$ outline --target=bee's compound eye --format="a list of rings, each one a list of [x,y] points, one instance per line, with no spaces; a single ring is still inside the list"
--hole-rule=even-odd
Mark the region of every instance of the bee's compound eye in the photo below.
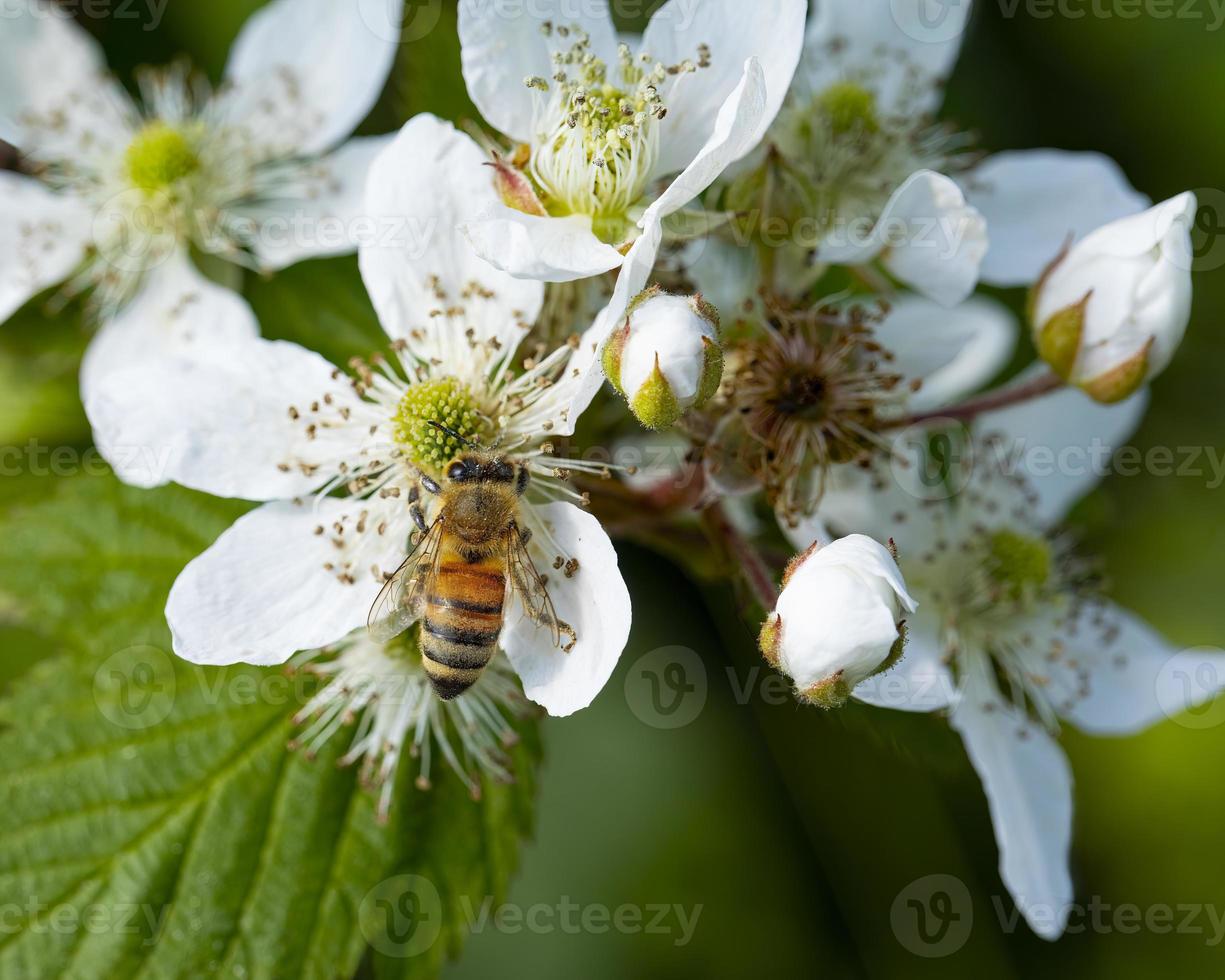
[[[515,477],[515,468],[508,462],[503,461],[496,463],[493,469],[493,478],[500,482],[512,482]]]
[[[457,482],[465,480],[469,475],[467,465],[462,461],[456,461],[448,468],[447,477],[449,480]]]

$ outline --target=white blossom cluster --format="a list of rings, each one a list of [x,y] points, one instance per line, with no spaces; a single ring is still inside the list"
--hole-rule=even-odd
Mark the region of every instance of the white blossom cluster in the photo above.
[[[665,2],[640,37],[619,34],[603,2],[542,1],[503,17],[492,4],[459,4],[463,75],[482,122],[462,129],[425,113],[386,137],[346,139],[377,101],[396,56],[397,1],[372,25],[371,5],[330,0],[272,0],[245,25],[215,92],[181,69],[143,77],[139,104],[106,71],[98,48],[80,29],[33,0],[0,33],[0,137],[21,151],[21,172],[0,172],[0,318],[52,286],[89,295],[98,330],[82,366],[81,393],[99,448],[126,482],[149,488],[167,482],[259,504],[181,572],[165,608],[178,655],[197,663],[308,664],[328,681],[304,714],[308,746],[356,723],[352,758],[385,787],[402,755],[429,761],[431,746],[477,790],[480,777],[509,778],[501,746],[532,703],[559,717],[587,707],[606,685],[630,636],[631,603],[600,505],[601,486],[657,524],[755,507],[800,554],[787,569],[756,568],[763,654],[807,703],[833,709],[848,701],[948,715],[985,786],[1000,847],[1002,877],[1023,911],[1070,905],[1071,774],[1055,737],[1064,721],[1092,734],[1131,734],[1170,710],[1159,676],[1174,650],[1147,626],[1106,598],[1059,524],[1096,475],[1036,475],[1009,464],[1019,444],[1064,449],[1126,439],[1144,416],[1148,382],[1172,361],[1191,315],[1193,194],[1152,205],[1105,156],[1046,149],[987,154],[938,112],[964,29],[931,35],[914,0],[706,0]],[[385,647],[365,631],[371,604],[438,516],[437,492],[465,445],[487,447],[531,476],[516,521],[572,644],[560,646],[526,596],[511,589],[497,659],[482,683],[450,705],[433,698],[414,643]],[[354,251],[389,349],[341,367],[294,343],[262,340],[254,314],[213,260],[270,275],[300,260]],[[640,426],[680,443],[674,466],[645,478],[575,449],[576,431],[609,442]],[[1031,289],[1027,324],[1039,359],[1015,379],[984,394],[1013,358],[1019,328],[1008,308],[977,293],[979,285]],[[968,462],[925,482],[932,462],[916,432],[962,440]],[[1064,924],[1031,917],[1051,939]]]

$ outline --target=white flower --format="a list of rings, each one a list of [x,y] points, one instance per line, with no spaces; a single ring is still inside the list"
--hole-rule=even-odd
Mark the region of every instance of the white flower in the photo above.
[[[1123,400],[1169,365],[1184,335],[1191,314],[1192,225],[1198,208],[1195,194],[1185,193],[1141,214],[1124,218],[1096,230],[1057,259],[1036,287],[1033,304],[1035,341],[1041,354],[1056,372],[1100,402],[1111,403]]]
[[[739,168],[724,197],[727,208],[758,216],[755,231],[765,248],[799,253],[803,261],[815,263],[814,276],[829,265],[859,266],[877,262],[897,279],[945,305],[956,305],[973,291],[987,246],[986,222],[948,175],[966,168],[965,141],[936,125],[932,118],[942,83],[957,54],[957,42],[934,43],[911,28],[904,15],[917,15],[922,0],[825,0],[815,5],[804,43],[804,54],[784,106],[757,156]],[[779,284],[800,294],[811,277],[785,276]],[[969,3],[947,12],[949,19],[965,18]]]
[[[569,500],[581,499],[566,481],[573,472],[601,472],[603,465],[554,458],[552,440],[568,436],[592,397],[587,375],[599,375],[594,349],[519,350],[543,303],[543,284],[512,279],[478,260],[454,231],[455,224],[494,193],[478,164],[483,155],[471,140],[429,115],[410,122],[372,166],[366,208],[373,215],[399,215],[431,233],[417,250],[363,245],[359,261],[372,301],[393,343],[393,360],[355,365],[355,379],[297,345],[253,340],[209,349],[203,356],[124,371],[109,378],[92,407],[96,443],[124,479],[144,486],[166,479],[219,495],[269,501],[241,519],[178,577],[166,608],[177,654],[195,662],[276,664],[303,650],[327,647],[362,625],[386,577],[404,561],[413,524],[428,524],[438,509],[421,473],[442,471],[461,447],[428,424],[439,419],[466,439],[495,442],[534,476],[521,506],[537,567],[546,572],[558,616],[577,630],[577,645],[565,654],[523,614],[521,604],[509,604],[501,643],[530,697],[558,716],[586,707],[604,685],[625,644],[630,622],[629,599],[610,540],[597,521]],[[122,456],[117,449],[146,446],[149,456]],[[148,472],[147,458],[160,462],[160,472]]]
[[[107,322],[143,287],[162,298],[155,314],[103,325],[81,375],[84,396],[100,375],[129,363],[130,356],[178,351],[187,342],[225,341],[252,332],[252,317],[191,268],[188,246],[261,271],[277,270],[305,258],[353,251],[366,170],[387,137],[344,140],[374,104],[392,65],[401,0],[389,0],[384,9],[329,0],[274,0],[251,17],[233,46],[222,89],[214,93],[180,67],[140,75],[143,102],[137,106],[107,72],[100,48],[64,11],[44,0],[6,0],[0,44],[0,137],[16,146],[33,177],[0,172],[0,191],[7,202],[0,218],[0,321],[44,289],[66,280],[68,292],[93,290],[92,305]],[[188,306],[191,324],[167,323],[159,313]]]
[[[463,0],[458,13],[464,72],[470,94],[488,122],[522,146],[511,159],[498,162],[495,180],[505,195],[466,224],[465,231],[478,253],[497,267],[519,276],[564,283],[621,267],[629,244],[638,242],[639,257],[650,269],[662,237],[663,221],[700,195],[729,165],[753,150],[778,110],[800,56],[805,0],[768,0],[750,5],[734,0],[670,0],[655,13],[637,49],[618,40],[605,0],[576,4],[553,0],[505,9],[495,0]],[[678,175],[658,194],[654,185],[669,175]]]
[[[627,400],[636,418],[647,428],[658,430],[670,427],[689,408],[702,405],[714,395],[722,376],[723,354],[719,338],[719,315],[698,296],[673,296],[651,288],[634,300],[622,327],[614,331],[603,347],[603,363],[606,377]]]
[[[1143,210],[1150,202],[1131,188],[1118,166],[1100,154],[1044,149],[1003,152],[976,163],[971,137],[935,121],[973,9],[970,1],[937,5],[928,0],[822,0],[814,2],[800,66],[785,104],[765,141],[784,164],[770,184],[770,209],[786,220],[782,242],[773,240],[780,233],[763,227],[765,246],[781,253],[773,258],[780,287],[801,294],[827,264],[880,263],[894,278],[947,305],[965,297],[977,281],[1003,286],[1031,285],[1070,235],[1081,236],[1110,221]],[[762,208],[764,152],[733,169],[724,203],[731,208]],[[731,316],[717,294],[719,267],[749,261],[750,251],[716,238],[704,244],[710,275],[699,275],[696,284]],[[735,298],[738,303],[754,296],[752,285]],[[726,258],[708,256],[713,250],[740,253]],[[799,267],[816,259],[808,276]]]
[[[916,500],[886,469],[869,474],[845,468],[822,502],[820,517],[832,530],[893,535],[899,550],[900,568],[921,609],[909,621],[905,656],[897,667],[860,685],[853,694],[870,704],[911,711],[947,711],[984,785],[999,846],[1001,877],[1036,932],[1051,940],[1062,933],[1073,894],[1068,862],[1072,824],[1071,773],[1055,737],[1063,720],[1091,735],[1131,735],[1225,689],[1225,657],[1176,650],[1137,617],[1096,594],[1093,568],[1077,557],[1057,528],[1070,507],[1097,482],[1103,453],[1118,448],[1138,424],[1146,404],[1143,392],[1112,408],[1093,404],[1071,389],[984,417],[972,469],[948,473],[949,499]],[[1061,459],[1061,472],[1027,475],[1024,460]],[[798,543],[818,534],[823,524],[812,521],[791,536]],[[1198,679],[1189,686],[1178,681],[1187,675]]]
[[[309,671],[327,682],[294,719],[303,727],[292,746],[314,756],[341,728],[356,724],[348,752],[339,760],[343,766],[362,762],[362,782],[379,791],[379,816],[385,820],[392,802],[397,770],[406,751],[418,770],[414,783],[421,791],[430,789],[434,751],[465,784],[474,798],[480,797],[482,777],[509,783],[516,777],[506,751],[519,740],[511,721],[532,712],[505,657],[496,656],[470,691],[447,703],[435,695],[415,645],[402,638],[390,644],[379,643],[362,629],[327,651],[309,651],[294,659],[294,666]]]
[[[776,608],[761,631],[760,646],[767,660],[794,680],[799,698],[828,708],[844,703],[858,684],[892,664],[902,653],[905,639],[904,616],[916,610],[894,558],[880,543],[862,535],[850,535],[824,546],[816,542],[789,566]]]

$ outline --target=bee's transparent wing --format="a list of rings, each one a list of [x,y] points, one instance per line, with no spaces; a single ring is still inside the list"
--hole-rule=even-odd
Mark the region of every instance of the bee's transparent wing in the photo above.
[[[507,538],[507,545],[509,576],[512,592],[519,596],[530,619],[539,625],[549,627],[552,633],[554,646],[563,648],[563,632],[572,633],[558,617],[544,580],[537,569],[517,528],[513,527]]]
[[[395,574],[386,582],[371,608],[367,624],[372,637],[379,642],[386,642],[401,634],[420,618],[424,607],[429,582],[433,579],[441,550],[439,546],[442,538],[443,522],[440,517],[425,533]]]

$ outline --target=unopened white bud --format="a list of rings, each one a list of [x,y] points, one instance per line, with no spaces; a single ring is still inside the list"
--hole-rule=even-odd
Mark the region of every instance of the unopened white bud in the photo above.
[[[801,699],[827,708],[843,705],[858,684],[892,665],[901,657],[905,636],[904,615],[917,609],[891,552],[868,536],[851,535],[826,546],[815,545],[791,563],[775,610],[761,631],[761,652],[772,665],[792,678]]]
[[[622,325],[611,334],[603,350],[604,371],[612,384],[627,400],[633,413],[645,427],[656,430],[670,427],[686,410],[706,403],[717,390],[722,377],[723,353],[719,340],[719,320],[717,311],[699,296],[673,296],[653,286],[633,302]]]
[[[1190,234],[1197,208],[1196,195],[1188,192],[1144,212],[1101,227],[1054,261],[1035,288],[1032,307],[1035,340],[1042,357],[1060,376],[1102,403],[1114,403],[1126,398],[1169,365],[1184,335],[1190,317],[1192,248]]]

